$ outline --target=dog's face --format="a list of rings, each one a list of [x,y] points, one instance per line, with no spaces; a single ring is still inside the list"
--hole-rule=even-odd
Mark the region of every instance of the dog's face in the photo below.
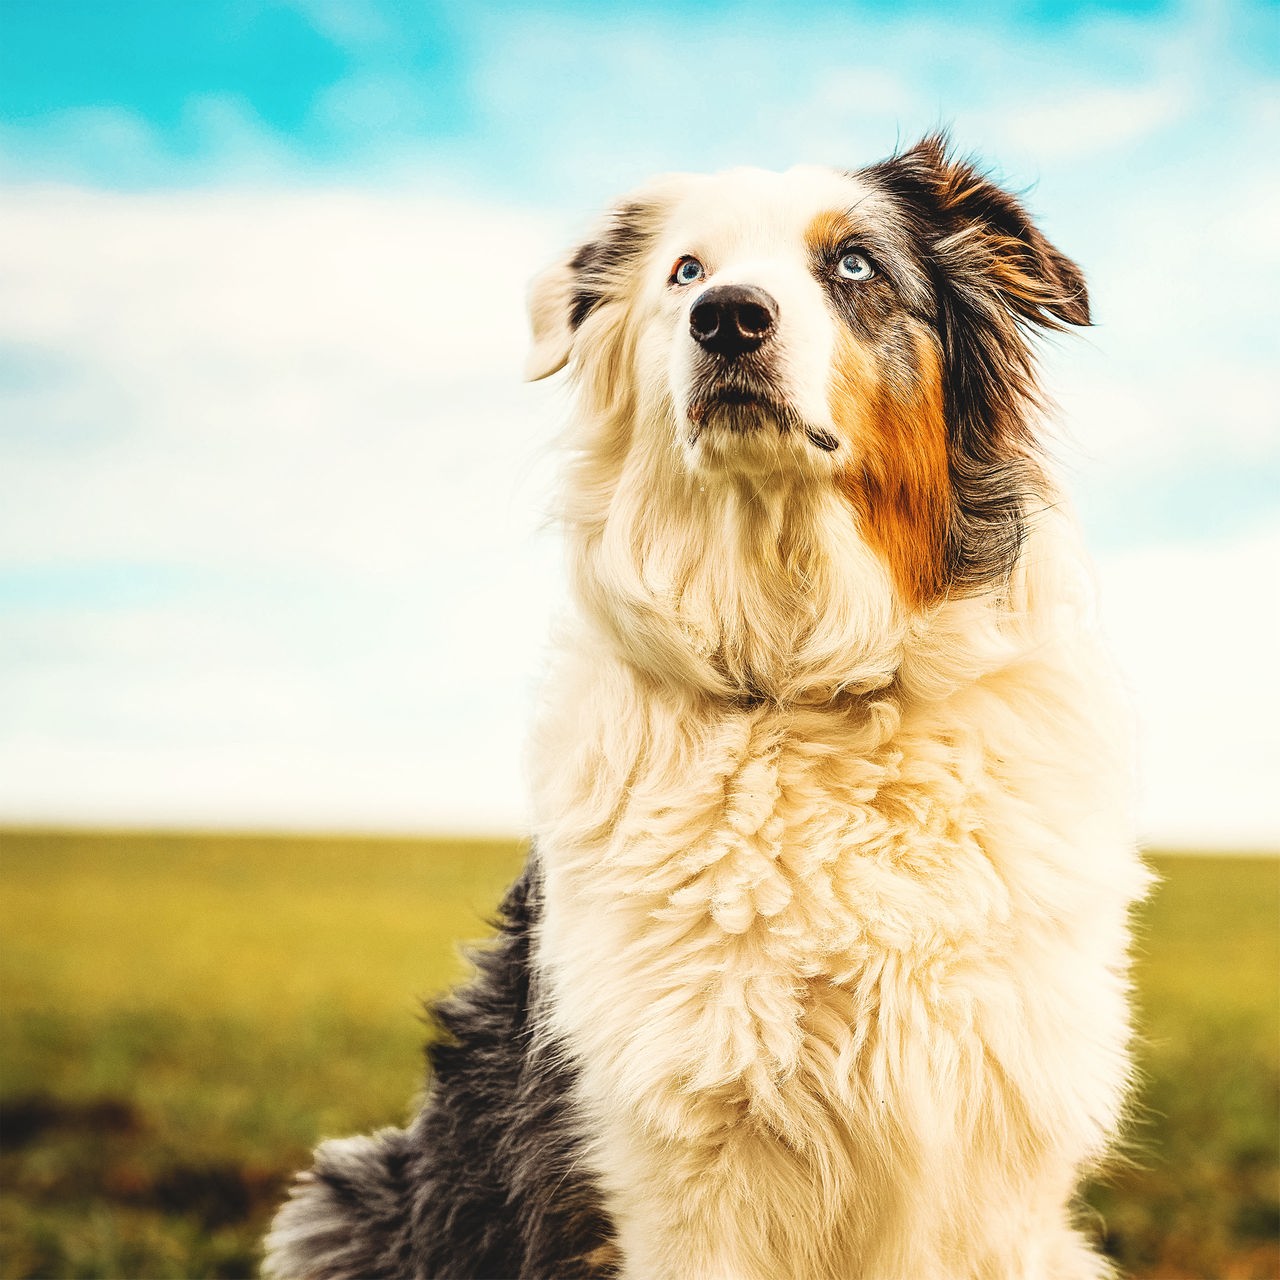
[[[637,381],[642,393],[641,417],[670,424],[686,465],[696,472],[829,477],[858,464],[872,446],[878,410],[886,393],[916,385],[931,340],[918,316],[929,304],[929,291],[918,262],[894,242],[892,213],[882,193],[862,177],[807,167],[780,174],[746,170],[685,180],[632,270],[633,304],[630,322],[638,328]]]
[[[583,403],[566,500],[579,598],[635,665],[723,693],[821,697],[823,690],[876,687],[895,678],[918,620],[958,596],[996,601],[1018,559],[1028,515],[1047,493],[1036,445],[1031,330],[1089,323],[1081,273],[1032,224],[1021,204],[930,138],[903,154],[855,173],[816,168],[663,178],[616,206],[596,234],[534,284],[531,300],[534,340],[528,375],[537,379],[571,363]]]
[[[923,605],[949,592],[986,585],[1009,571],[1019,545],[1024,500],[1037,488],[1038,471],[1027,421],[1034,394],[1027,329],[1089,323],[1084,282],[1077,268],[1043,238],[1017,200],[947,154],[942,139],[930,138],[900,156],[855,173],[803,167],[781,174],[742,170],[712,177],[679,175],[662,180],[617,206],[600,233],[537,283],[532,299],[535,341],[529,376],[544,377],[575,356],[599,411],[618,406],[629,425],[676,451],[683,467],[704,485],[746,476],[753,483],[824,485],[848,502],[867,542],[881,553],[907,602]]]

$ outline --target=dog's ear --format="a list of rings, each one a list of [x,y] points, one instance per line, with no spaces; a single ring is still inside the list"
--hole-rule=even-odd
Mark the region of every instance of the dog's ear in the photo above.
[[[555,264],[538,275],[531,284],[528,296],[528,305],[532,342],[525,366],[525,380],[536,381],[551,376],[565,366],[571,353],[574,330],[572,320],[576,273],[570,259]]]
[[[1091,323],[1087,290],[1081,269],[1037,229],[1020,200],[988,179],[969,162],[952,157],[946,135],[936,132],[884,164],[892,186],[924,206],[925,222],[942,231],[932,247],[941,267],[961,288],[980,280],[994,289],[1003,305],[1019,320],[1052,329]]]
[[[592,235],[565,258],[536,277],[531,286],[528,301],[533,344],[525,368],[526,380],[535,381],[555,374],[569,362],[578,330],[596,309],[627,294],[633,268],[639,264],[661,226],[664,215],[691,180],[688,175],[672,174],[658,179],[612,208]]]
[[[967,161],[952,158],[945,135],[935,134],[865,172],[894,197],[908,231],[917,244],[936,291],[936,323],[941,346],[953,507],[949,552],[953,581],[962,586],[997,582],[1017,560],[1025,524],[1025,496],[1041,487],[1032,412],[1040,401],[1029,331],[1090,323],[1087,290],[1080,270],[1037,229],[1019,199],[995,184]]]
[[[627,270],[636,264],[650,241],[655,222],[653,200],[636,197],[620,203],[609,212],[594,234],[564,259],[534,278],[529,295],[529,311],[533,342],[524,373],[527,381],[536,381],[560,371],[570,360],[576,335],[586,318],[609,298],[625,291]]]

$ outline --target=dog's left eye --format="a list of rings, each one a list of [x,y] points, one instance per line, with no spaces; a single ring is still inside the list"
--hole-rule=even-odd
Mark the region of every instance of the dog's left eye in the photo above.
[[[875,276],[875,268],[869,259],[862,253],[855,251],[848,251],[841,256],[837,264],[836,273],[843,278],[855,281],[865,281]]]
[[[671,278],[673,283],[684,285],[692,284],[703,277],[705,273],[703,266],[697,259],[689,256],[680,259],[674,267]]]

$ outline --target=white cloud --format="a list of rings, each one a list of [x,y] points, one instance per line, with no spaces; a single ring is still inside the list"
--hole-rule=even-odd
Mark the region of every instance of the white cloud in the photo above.
[[[1248,534],[1214,544],[1151,547],[1105,558],[1099,566],[1105,622],[1132,697],[1140,728],[1141,824],[1152,843],[1183,847],[1280,849],[1280,804],[1277,799],[1280,759],[1280,604],[1275,588],[1280,567],[1280,521],[1274,521]]]
[[[181,750],[56,740],[0,742],[0,769],[5,779],[0,820],[13,824],[263,830],[518,835],[528,828],[528,816],[518,797],[523,789],[520,769],[509,767],[506,749],[487,753],[472,742],[460,742],[453,751],[413,754],[362,743],[345,746],[335,741],[295,748],[250,741],[223,746],[208,743]],[[510,733],[511,725],[480,720],[476,724],[500,739]]]
[[[10,474],[21,497],[0,509],[0,538],[9,555],[184,556],[361,564],[417,563],[423,551],[413,541],[481,521],[480,499],[506,510],[531,461],[543,453],[550,431],[539,397],[517,381],[524,348],[523,292],[528,274],[552,252],[550,236],[534,217],[501,209],[454,207],[415,197],[369,197],[347,193],[121,196],[44,188],[10,193],[0,214],[0,339],[61,371],[51,385],[8,409]],[[466,486],[491,483],[489,489],[458,511]],[[49,437],[43,415],[53,409],[62,426]],[[78,422],[84,448],[62,447]],[[50,525],[47,502],[53,494],[63,518]]]
[[[0,611],[0,811],[16,817],[496,828],[518,825],[523,808],[520,747],[557,581],[555,546],[542,537],[558,392],[521,386],[524,282],[554,249],[547,227],[527,212],[343,192],[123,196],[53,188],[11,190],[0,214],[0,349],[10,344],[10,366],[37,372],[0,399],[0,452],[8,498],[0,509],[0,564],[49,583],[37,607]],[[139,605],[128,584],[167,571]]]
[[[1104,84],[1074,86],[1071,90],[1025,102],[1016,111],[1002,110],[999,121],[988,122],[991,131],[1003,134],[1013,146],[1039,156],[1045,163],[1124,150],[1157,130],[1175,124],[1191,109],[1191,97],[1185,84],[1172,83],[1122,87]]]
[[[301,12],[318,32],[340,46],[355,49],[377,46],[395,35],[394,24],[386,11],[366,0],[289,0],[290,4]]]
[[[1050,383],[1068,432],[1081,448],[1136,490],[1144,488],[1152,471],[1234,465],[1244,471],[1280,458],[1280,306],[1280,245],[1272,229],[1280,223],[1280,185],[1270,174],[1229,166],[1216,182],[1192,193],[1168,177],[1134,192],[1117,193],[1102,209],[1080,212],[1077,226],[1058,240],[1087,269],[1095,327],[1054,343],[1048,363]],[[1211,505],[1190,517],[1213,515]]]

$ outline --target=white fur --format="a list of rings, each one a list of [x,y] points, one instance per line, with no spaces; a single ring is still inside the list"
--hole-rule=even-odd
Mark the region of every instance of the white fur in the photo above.
[[[535,294],[536,375],[575,355],[582,399],[564,504],[576,601],[535,743],[536,835],[546,874],[546,916],[538,950],[553,1030],[576,1056],[589,1153],[617,1227],[625,1280],[941,1280],[945,1277],[1084,1278],[1108,1272],[1070,1223],[1077,1180],[1109,1149],[1128,1084],[1127,911],[1148,883],[1129,831],[1127,724],[1094,626],[1089,575],[1073,528],[1058,506],[1038,514],[1012,581],[999,591],[910,610],[830,482],[832,462],[800,440],[766,432],[689,447],[685,406],[688,301],[666,287],[667,257],[696,252],[722,279],[766,281],[782,305],[791,396],[807,419],[823,417],[834,323],[803,265],[803,226],[825,204],[848,200],[852,179],[809,171],[667,181],[664,226],[628,297],[600,308],[574,336],[553,317],[565,275],[549,274]]]

